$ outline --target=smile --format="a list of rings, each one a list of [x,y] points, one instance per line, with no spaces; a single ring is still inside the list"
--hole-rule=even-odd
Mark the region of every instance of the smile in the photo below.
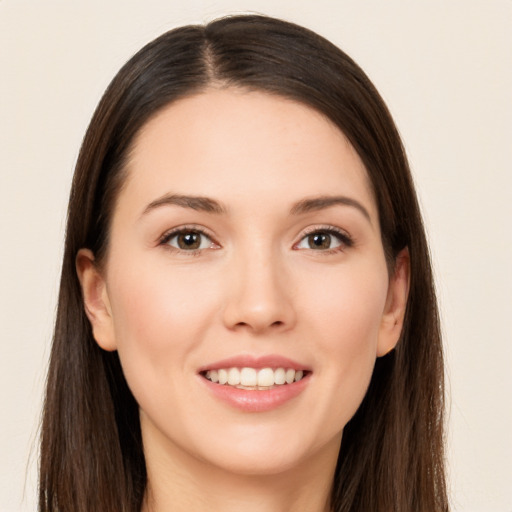
[[[243,354],[206,365],[198,369],[198,376],[201,382],[212,396],[231,407],[244,412],[265,412],[279,408],[287,403],[291,402],[308,388],[312,380],[312,368],[307,365],[280,355],[270,355],[256,356]]]
[[[266,390],[300,381],[305,376],[307,372],[290,368],[273,368],[269,367],[258,369],[250,367],[244,367],[242,368],[234,367],[211,370],[207,370],[201,374],[211,382],[247,390]]]

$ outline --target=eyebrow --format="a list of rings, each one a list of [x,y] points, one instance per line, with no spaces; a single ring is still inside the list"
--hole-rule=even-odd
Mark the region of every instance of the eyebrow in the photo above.
[[[224,214],[228,210],[217,201],[208,197],[171,194],[167,194],[151,202],[144,210],[143,215],[159,207],[173,205],[209,213]]]
[[[211,198],[200,196],[194,196],[175,194],[166,194],[150,203],[144,210],[143,215],[147,214],[153,210],[163,206],[178,206],[208,213],[221,214],[227,213],[227,208],[217,201]],[[357,200],[344,196],[319,196],[301,200],[293,205],[290,211],[291,215],[300,215],[310,212],[319,211],[333,206],[340,205],[352,207],[360,211],[367,220],[371,223],[371,218],[367,209]]]
[[[371,224],[371,218],[367,209],[358,201],[349,197],[343,196],[318,196],[320,197],[307,198],[300,201],[293,206],[290,213],[294,215],[298,215],[314,211],[318,211],[324,209],[337,205],[349,206],[357,209]]]

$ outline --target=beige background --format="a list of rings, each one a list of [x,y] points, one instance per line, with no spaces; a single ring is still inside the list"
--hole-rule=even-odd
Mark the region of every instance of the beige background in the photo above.
[[[307,26],[332,40],[357,60],[374,81],[388,103],[403,136],[411,160],[430,237],[443,317],[451,407],[449,419],[448,450],[452,501],[455,512],[512,512],[512,187],[512,0],[335,1],[263,0],[44,1],[0,0],[0,321],[2,335],[0,346],[0,512],[34,511],[36,491],[37,428],[56,299],[67,193],[81,138],[100,95],[119,67],[143,44],[173,26],[209,20],[229,12],[255,11],[278,16]]]

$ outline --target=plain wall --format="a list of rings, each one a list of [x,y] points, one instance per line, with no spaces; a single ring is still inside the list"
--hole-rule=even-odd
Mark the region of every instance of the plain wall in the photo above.
[[[468,512],[512,512],[512,205],[512,1],[489,0],[417,1],[272,0],[48,1],[0,0],[0,315],[2,336],[0,346],[0,512],[35,511],[36,491],[37,429],[56,302],[67,196],[79,146],[94,107],[114,73],[142,45],[173,26],[204,21],[232,12],[256,11],[298,22],[324,35],[350,54],[367,72],[387,102],[404,139],[414,173],[431,242],[445,334],[449,396],[448,462],[453,510]]]

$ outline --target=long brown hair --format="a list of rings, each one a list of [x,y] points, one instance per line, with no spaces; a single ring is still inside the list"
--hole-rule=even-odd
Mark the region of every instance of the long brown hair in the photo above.
[[[157,111],[172,102],[210,87],[240,87],[283,96],[311,106],[331,119],[346,135],[366,166],[377,202],[383,243],[391,270],[398,251],[408,246],[411,265],[410,291],[403,332],[395,351],[377,360],[371,383],[361,406],[345,428],[332,490],[332,509],[337,512],[395,511],[400,512],[445,512],[448,508],[445,483],[443,445],[443,364],[438,314],[428,249],[414,187],[401,140],[385,104],[363,71],[343,52],[317,34],[293,24],[262,16],[235,16],[216,20],[205,26],[188,26],[170,31],[147,45],[126,63],[109,86],[95,112],[85,136],[76,167],[69,203],[66,239],[59,298],[42,425],[39,512],[140,512],[146,486],[146,473],[137,405],[123,376],[117,353],[102,351],[95,342],[85,313],[74,262],[79,248],[90,248],[101,262],[108,246],[109,226],[117,196],[124,179],[124,167],[134,136]]]

